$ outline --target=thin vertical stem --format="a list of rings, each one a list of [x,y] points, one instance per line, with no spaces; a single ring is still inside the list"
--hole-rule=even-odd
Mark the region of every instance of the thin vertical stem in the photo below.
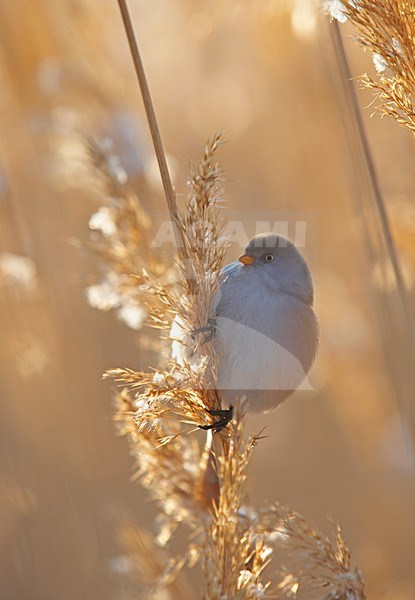
[[[141,92],[148,122],[158,163],[163,186],[168,207],[172,221],[180,255],[184,246],[184,241],[181,229],[177,226],[178,220],[178,211],[175,192],[172,184],[161,137],[147,79],[145,73],[131,19],[126,0],[118,0],[118,2],[124,25],[133,61]]]
[[[335,19],[331,24],[332,39],[335,46],[336,54],[340,68],[342,73],[356,123],[362,150],[378,213],[382,230],[388,250],[398,290],[408,315],[410,315],[409,306],[407,298],[407,294],[397,253],[393,238],[389,221],[377,174],[363,121],[362,115],[355,88],[352,81],[352,77],[338,23]]]
[[[173,225],[179,254],[183,260],[187,260],[184,251],[184,238],[182,230],[178,225],[179,217],[175,191],[172,184],[161,137],[153,104],[150,91],[138,46],[126,0],[118,0],[118,2],[126,33],[143,101],[157,159],[166,199]],[[212,448],[214,448],[214,459],[217,465],[218,458],[224,450],[224,440],[215,434],[212,441]]]
[[[363,120],[362,114],[353,81],[338,22],[334,20],[329,27],[345,94],[344,99],[351,125],[352,131],[353,144],[358,153],[365,178],[374,202],[381,236],[385,244],[396,283],[396,289],[405,324],[403,330],[397,325],[396,316],[392,318],[391,327],[401,331],[399,343],[402,354],[402,359],[405,378],[414,383],[414,373],[411,358],[414,358],[415,323],[408,293],[405,284],[386,208]],[[412,402],[413,389],[411,384],[407,390],[404,382],[399,381],[398,392],[411,434],[411,449],[414,453],[415,443],[415,414]]]

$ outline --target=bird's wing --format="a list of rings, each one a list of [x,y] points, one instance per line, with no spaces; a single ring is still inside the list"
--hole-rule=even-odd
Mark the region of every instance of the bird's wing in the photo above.
[[[221,284],[225,283],[225,282],[237,273],[238,273],[242,265],[239,261],[235,261],[225,266],[221,271],[220,276],[220,280]]]
[[[223,267],[223,268],[220,274],[220,287],[216,295],[213,303],[212,312],[213,317],[216,317],[220,311],[220,306],[221,300],[223,301],[224,297],[226,297],[230,291],[229,287],[237,274],[238,274],[242,265],[239,261],[235,261]]]

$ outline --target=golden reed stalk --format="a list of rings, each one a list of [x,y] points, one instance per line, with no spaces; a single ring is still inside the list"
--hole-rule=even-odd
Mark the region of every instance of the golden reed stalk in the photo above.
[[[373,77],[366,73],[359,78],[363,86],[375,92],[375,111],[382,116],[389,116],[415,134],[415,110],[413,99],[415,88],[415,15],[413,3],[402,0],[387,0],[380,2],[373,0],[360,0],[356,2],[335,3],[325,3],[334,18],[330,29],[344,92],[343,102],[347,115],[349,126],[347,132],[352,154],[359,156],[354,168],[361,178],[360,184],[373,204],[368,211],[363,211],[370,256],[383,255],[386,264],[391,266],[396,292],[392,297],[382,296],[378,307],[381,332],[384,337],[386,359],[398,373],[395,385],[396,396],[405,429],[406,437],[411,454],[415,453],[415,410],[413,404],[413,390],[415,386],[415,374],[413,368],[415,357],[415,320],[410,296],[405,283],[385,201],[383,196],[342,39],[338,21],[350,23],[354,30],[353,39],[366,50],[371,52],[377,76]],[[396,357],[399,352],[401,358],[397,362]]]

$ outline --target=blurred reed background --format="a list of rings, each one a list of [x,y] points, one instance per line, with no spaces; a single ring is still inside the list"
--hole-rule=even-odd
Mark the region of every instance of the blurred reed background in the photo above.
[[[266,437],[255,450],[250,469],[248,495],[253,504],[277,498],[324,527],[325,514],[340,522],[355,560],[363,570],[369,597],[379,600],[408,600],[415,597],[413,560],[415,483],[410,425],[399,401],[399,391],[410,385],[410,374],[399,367],[407,359],[407,346],[400,328],[391,328],[384,314],[395,298],[394,280],[384,276],[385,256],[368,251],[368,233],[375,225],[375,214],[367,208],[367,186],[359,174],[350,142],[350,123],[327,20],[311,0],[256,0],[252,3],[178,0],[133,0],[131,8],[178,193],[184,191],[189,158],[197,158],[208,136],[223,128],[229,143],[221,151],[230,219],[242,219],[248,236],[254,235],[256,220],[289,220],[289,235],[296,221],[307,221],[306,250],[315,277],[317,308],[322,330],[321,351],[312,376],[315,392],[294,397],[271,416],[250,419],[254,432],[267,424]],[[0,595],[2,599],[131,599],[140,594],[131,576],[124,537],[118,534],[127,521],[147,528],[155,514],[142,489],[129,480],[132,466],[124,441],[113,434],[110,384],[100,382],[103,370],[117,366],[145,369],[156,360],[153,350],[139,348],[139,336],[112,313],[94,311],[86,302],[85,287],[99,279],[100,264],[70,241],[89,238],[88,218],[102,203],[85,149],[85,136],[109,137],[145,207],[156,216],[166,208],[116,1],[74,0],[17,0],[0,2],[0,153],[0,300],[1,310],[0,366],[2,393],[0,432],[0,500],[1,552]],[[415,264],[414,142],[409,132],[365,109],[364,118],[411,299]],[[345,39],[354,75],[375,69],[370,58]],[[362,107],[371,103],[371,92],[358,92]],[[233,259],[239,249],[236,243],[229,253]],[[182,597],[194,597],[186,587]]]

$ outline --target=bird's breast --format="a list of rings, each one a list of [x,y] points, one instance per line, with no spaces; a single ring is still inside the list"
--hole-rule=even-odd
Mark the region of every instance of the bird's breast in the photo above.
[[[304,381],[315,356],[318,342],[318,327],[316,318],[311,308],[298,299],[284,294],[266,295],[250,288],[250,294],[238,294],[235,289],[232,294],[223,296],[217,306],[217,320],[216,347],[220,360],[220,380],[221,390],[237,391],[251,395],[257,393],[258,397],[266,391],[268,403],[272,397],[277,405]]]

